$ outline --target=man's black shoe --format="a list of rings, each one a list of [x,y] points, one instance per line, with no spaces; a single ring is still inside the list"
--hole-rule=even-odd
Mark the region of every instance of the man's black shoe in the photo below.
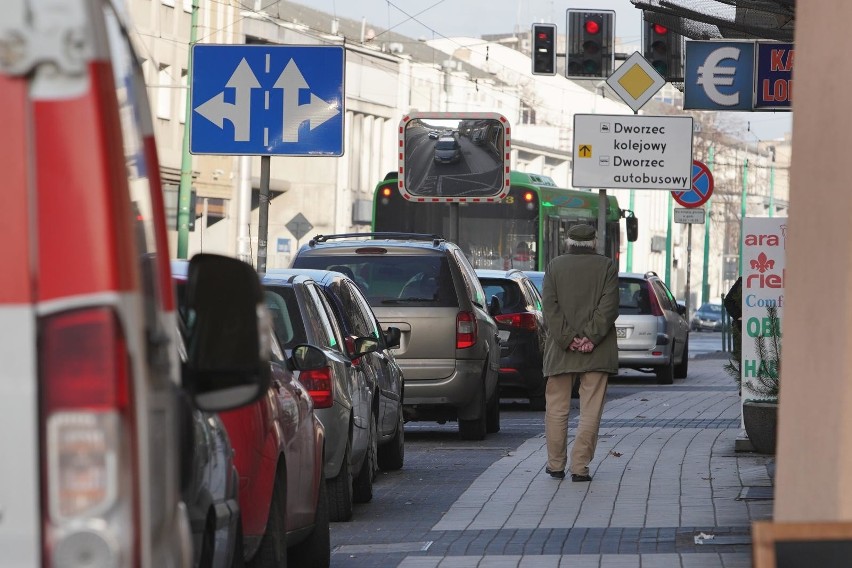
[[[552,478],[559,479],[564,479],[565,477],[565,472],[563,471],[552,471],[548,468],[546,468],[546,473],[550,475]]]
[[[571,476],[572,482],[590,482],[592,479],[591,475],[573,474]]]

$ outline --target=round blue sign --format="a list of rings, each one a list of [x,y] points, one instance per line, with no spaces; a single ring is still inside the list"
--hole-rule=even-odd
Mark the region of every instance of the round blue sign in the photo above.
[[[691,208],[699,207],[708,201],[712,194],[714,186],[714,182],[712,174],[707,166],[701,162],[694,160],[692,170],[692,189],[683,191],[671,191],[672,195],[676,202],[684,207]]]

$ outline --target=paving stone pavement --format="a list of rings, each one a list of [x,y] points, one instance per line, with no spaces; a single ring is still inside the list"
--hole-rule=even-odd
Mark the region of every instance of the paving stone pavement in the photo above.
[[[376,556],[374,565],[414,568],[529,567],[742,568],[751,567],[750,522],[772,518],[770,467],[774,457],[733,451],[740,432],[740,399],[717,359],[691,360],[689,378],[678,386],[652,386],[606,403],[596,456],[590,467],[593,480],[590,484],[554,480],[545,474],[546,449],[543,434],[529,439],[496,461],[472,482],[424,537],[407,550],[399,563],[381,564],[392,556]]]

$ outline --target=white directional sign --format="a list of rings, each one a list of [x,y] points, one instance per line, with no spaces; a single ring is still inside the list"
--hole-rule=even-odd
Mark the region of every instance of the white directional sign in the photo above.
[[[576,114],[574,120],[572,185],[580,188],[685,190],[691,188],[693,118],[685,116],[588,115]]]
[[[690,224],[705,224],[705,210],[702,208],[673,208],[674,216],[673,218],[675,223]]]
[[[342,46],[218,45],[198,44],[193,47],[192,110],[190,128],[190,151],[195,154],[251,155],[308,155],[339,156],[343,154],[344,76],[345,52]]]

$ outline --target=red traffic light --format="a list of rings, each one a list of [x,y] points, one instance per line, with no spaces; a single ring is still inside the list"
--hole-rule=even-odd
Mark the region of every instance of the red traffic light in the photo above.
[[[584,24],[585,31],[589,34],[598,34],[600,31],[600,23],[594,20],[587,20]]]
[[[548,40],[550,35],[544,32],[540,32],[537,34],[537,38],[540,40]]]
[[[658,24],[653,24],[653,28],[652,28],[654,33],[659,35],[663,35],[668,33],[668,28],[662,25]]]

